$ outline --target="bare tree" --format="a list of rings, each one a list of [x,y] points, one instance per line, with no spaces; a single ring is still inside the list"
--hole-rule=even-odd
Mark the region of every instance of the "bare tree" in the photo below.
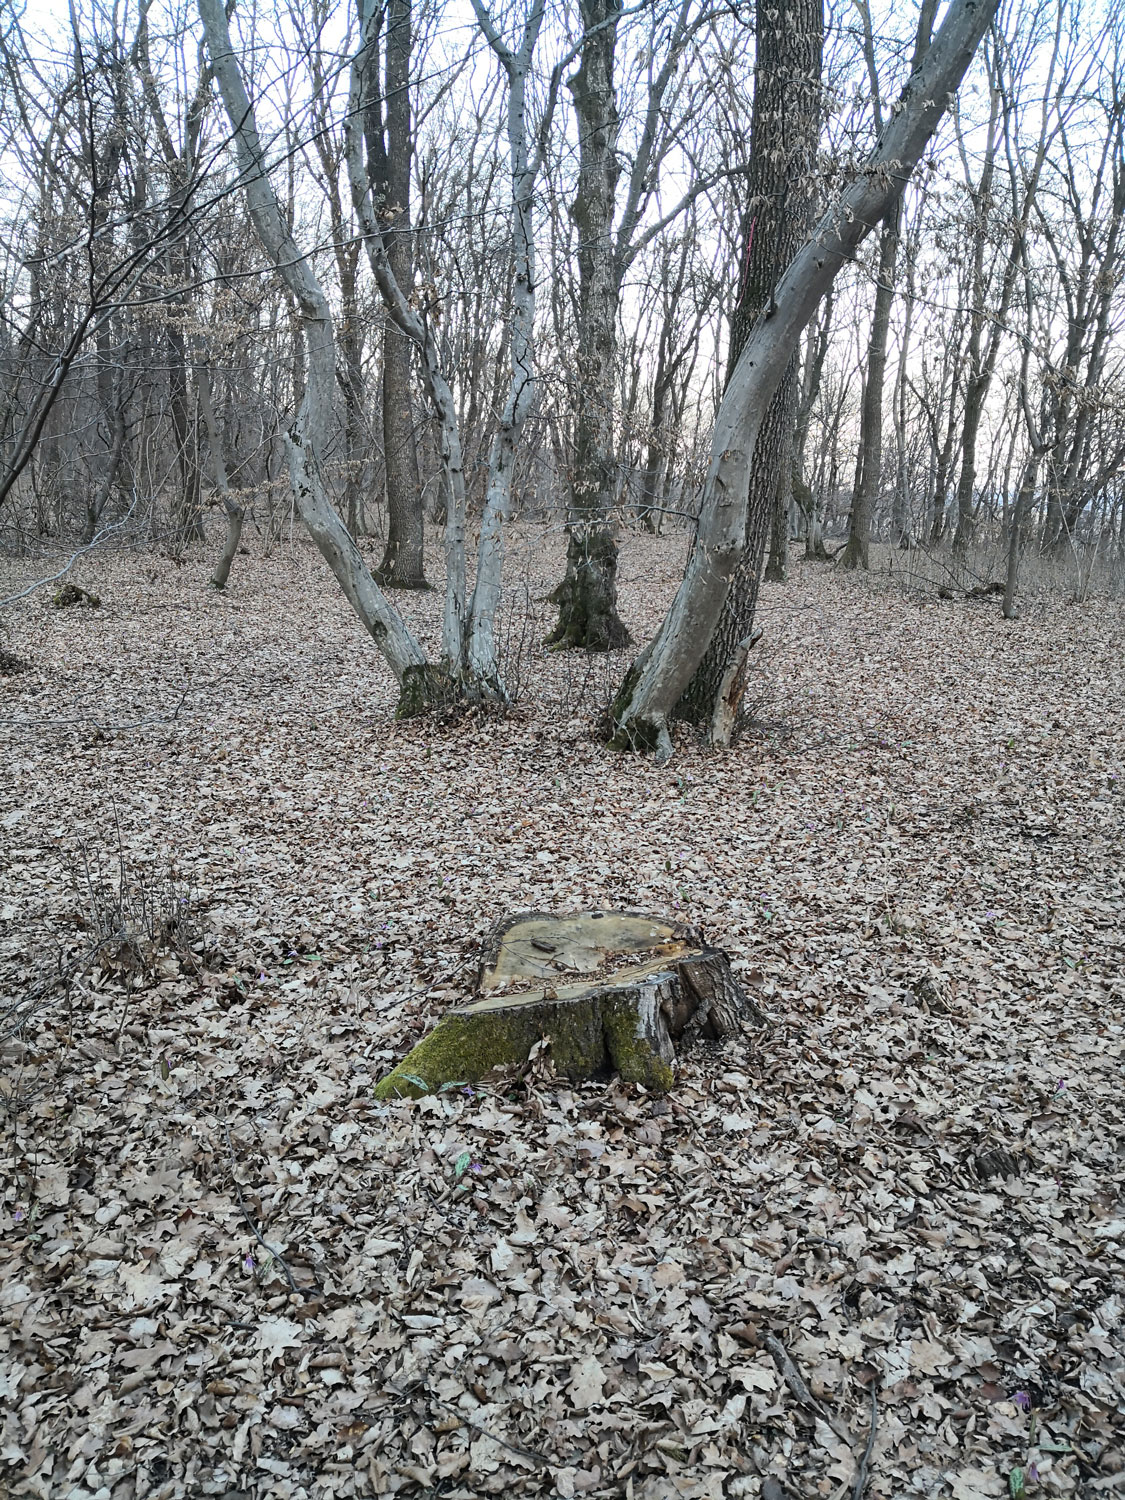
[[[336,365],[333,319],[328,300],[308,260],[295,241],[284,218],[269,177],[254,114],[232,45],[223,0],[199,0],[199,9],[213,69],[231,123],[241,179],[256,232],[299,309],[307,355],[307,376],[301,406],[286,436],[293,496],[304,522],[356,612],[385,657],[402,689],[404,710],[414,710],[443,689],[417,641],[380,590],[328,498],[321,475],[323,451],[331,421]]]
[[[822,0],[787,0],[780,4],[758,4],[750,161],[743,235],[744,253],[738,299],[732,320],[728,384],[757,319],[771,311],[778,283],[808,235],[815,201],[814,166],[819,131],[823,22]],[[739,644],[750,636],[758,592],[759,559],[765,535],[748,534],[713,636],[679,706],[678,714],[698,724],[713,720],[721,692],[728,691],[728,669]],[[749,476],[747,515],[751,526],[764,529],[772,520],[787,530],[798,394],[798,355],[795,347],[758,431]]]
[[[666,25],[663,16],[654,17],[641,127],[619,218],[616,200],[622,160],[615,62],[622,12],[616,0],[580,0],[581,38],[579,67],[569,82],[579,133],[579,174],[571,213],[578,236],[576,399],[574,446],[567,521],[568,545],[566,575],[553,596],[560,613],[550,643],[601,651],[627,644],[629,635],[618,614],[616,599],[617,544],[612,510],[617,495],[614,402],[618,312],[624,274],[647,243],[705,189],[702,178],[652,225],[641,227],[677,129],[667,113],[668,92],[689,42],[709,17],[693,0],[677,0],[660,65],[655,62],[657,37]]]
[[[883,432],[883,405],[887,352],[901,224],[901,198],[893,204],[883,225],[879,247],[875,301],[866,365],[861,433],[848,541],[840,562],[844,568],[868,567],[872,513],[881,478]],[[852,0],[861,15],[864,31],[864,48],[869,77],[876,132],[881,137],[884,127],[881,93],[875,60],[874,37],[868,0]],[[923,0],[918,19],[912,73],[917,73],[929,43],[937,0]]]
[[[510,515],[513,472],[522,432],[536,396],[533,338],[535,315],[536,264],[532,218],[534,189],[551,123],[561,70],[556,68],[533,157],[528,151],[527,92],[530,69],[544,14],[546,0],[532,0],[518,50],[513,51],[502,38],[482,0],[472,0],[478,23],[507,77],[507,130],[511,184],[511,228],[513,271],[509,324],[510,377],[499,428],[492,441],[486,498],[481,527],[476,577],[470,609],[468,659],[473,680],[489,683],[502,694],[494,626],[500,591],[504,526]]]
[[[385,13],[385,73],[381,90],[371,37],[367,43],[367,91],[364,121],[370,189],[392,276],[409,297],[413,279],[413,263],[410,200],[412,149],[410,74],[412,23],[411,0],[388,0]],[[386,587],[425,588],[423,548],[423,512],[418,480],[411,395],[412,341],[390,317],[386,324],[383,349],[383,431],[388,512],[388,530],[385,554],[377,575]],[[373,14],[371,24],[377,36],[384,14],[382,5]]]
[[[725,392],[717,417],[697,533],[682,583],[658,635],[630,670],[613,706],[616,746],[655,749],[661,759],[672,754],[669,721],[712,640],[733,576],[752,533],[748,516],[750,463],[766,411],[803,330],[841,268],[876,225],[892,210],[995,14],[998,0],[954,0],[920,66],[913,72],[875,148],[855,182],[840,195],[781,280],[772,305],[754,327]],[[735,720],[729,708],[748,641],[742,640],[728,669],[731,679],[720,694],[710,733],[717,742],[728,738]]]

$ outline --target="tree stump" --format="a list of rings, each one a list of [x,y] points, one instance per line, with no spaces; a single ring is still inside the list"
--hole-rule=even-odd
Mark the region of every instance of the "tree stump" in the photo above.
[[[53,598],[54,607],[60,609],[76,606],[98,608],[101,603],[100,596],[89,592],[72,583],[66,583],[57,590]]]
[[[701,1036],[721,1039],[749,1020],[764,1025],[766,1017],[737,984],[725,953],[707,945],[697,929],[641,914],[595,911],[558,917],[537,913],[512,916],[495,929],[480,967],[476,998],[452,1010],[375,1089],[377,1098],[416,1097],[450,1086],[475,1083],[494,1069],[521,1065],[539,1041],[547,1040],[555,1071],[573,1081],[606,1078],[616,1071],[621,1078],[660,1092],[671,1088],[676,1044]]]

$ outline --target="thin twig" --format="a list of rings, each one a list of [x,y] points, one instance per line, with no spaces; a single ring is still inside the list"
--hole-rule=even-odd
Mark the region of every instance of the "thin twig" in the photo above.
[[[458,1417],[463,1424],[490,1438],[509,1451],[547,1469],[553,1468],[552,1461],[544,1455],[511,1442],[482,1424],[471,1415],[434,1393],[432,1387],[427,1384],[424,1393],[424,1399],[445,1408]],[[411,1393],[389,1380],[383,1380],[383,1387],[404,1400],[411,1401],[415,1399]]]
[[[802,1377],[799,1370],[781,1342],[775,1335],[766,1332],[761,1341],[772,1357],[788,1388],[800,1404],[820,1419],[851,1447],[854,1439],[842,1422],[828,1411],[812,1394]]]
[[[236,1161],[230,1134],[229,1123],[224,1120],[223,1127],[230,1160],[232,1180],[242,1214],[257,1241],[282,1268],[292,1292],[299,1296],[305,1296],[298,1287],[284,1258],[270,1246],[263,1236],[256,1222],[246,1206],[236,1172]]]
[[[863,1500],[868,1478],[868,1466],[872,1453],[877,1429],[878,1411],[876,1383],[873,1378],[870,1388],[871,1408],[870,1428],[865,1449],[857,1470],[852,1492],[852,1500]]]

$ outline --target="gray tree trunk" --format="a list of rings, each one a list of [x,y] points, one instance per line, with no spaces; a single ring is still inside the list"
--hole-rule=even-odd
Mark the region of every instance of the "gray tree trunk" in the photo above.
[[[808,235],[816,187],[813,170],[819,133],[823,16],[822,0],[788,0],[782,5],[758,4],[757,43],[742,281],[732,322],[728,386],[755,322],[771,309],[777,284]],[[720,685],[741,682],[726,672],[733,655],[751,633],[757,602],[762,552],[770,522],[785,528],[780,552],[787,557],[789,485],[797,414],[798,372],[795,351],[764,415],[750,470],[747,509],[751,527],[716,629],[677,713],[700,726],[714,721]],[[737,716],[724,712],[724,723]]]
[[[579,0],[584,34],[579,68],[570,83],[579,130],[578,182],[572,213],[578,236],[579,297],[578,301],[577,408],[568,516],[567,573],[552,598],[560,610],[557,623],[548,640],[552,644],[604,651],[628,644],[629,635],[617,612],[616,587],[617,546],[612,518],[616,472],[614,422],[616,330],[620,285],[613,235],[617,183],[620,174],[614,71],[618,0]]]
[[[1026,526],[1034,498],[1036,482],[1041,456],[1033,446],[1025,461],[1017,497],[1010,520],[1005,587],[1002,606],[1003,618],[1013,620],[1019,616],[1016,602],[1020,564]]]
[[[490,452],[488,485],[481,525],[476,578],[470,608],[469,668],[477,682],[490,684],[499,695],[503,695],[494,625],[500,595],[504,527],[510,515],[513,471],[524,426],[536,398],[536,384],[533,344],[536,270],[532,216],[534,188],[541,154],[529,161],[526,110],[526,83],[545,9],[545,0],[534,0],[526,22],[519,51],[514,53],[500,39],[482,0],[472,0],[478,22],[508,77],[507,126],[512,195],[511,224],[513,263],[512,299],[509,331],[510,381],[499,429],[495,435]],[[549,113],[541,129],[541,141],[549,130]],[[556,94],[552,89],[549,110]]]
[[[391,318],[386,319],[383,348],[383,431],[388,517],[387,545],[376,577],[384,587],[425,588],[423,506],[418,480],[411,393],[412,343]],[[385,149],[380,155],[381,181],[372,184],[391,272],[408,296],[413,282],[412,233],[410,219],[410,185],[412,150],[410,94],[411,0],[389,0],[386,18],[385,80]]]
[[[861,422],[860,447],[847,544],[840,560],[841,567],[868,569],[872,523],[881,480],[883,433],[883,407],[888,343],[899,238],[900,204],[896,203],[882,229],[875,301],[868,351]]]
[[[195,382],[209,450],[214,481],[227,521],[227,534],[223,550],[210,579],[211,586],[218,590],[225,588],[240,543],[245,514],[242,506],[231,494],[221,435],[215,415],[210,370],[204,364],[196,369]]]
[[[920,66],[915,69],[866,166],[832,206],[780,282],[772,308],[755,325],[726,390],[717,415],[696,537],[681,586],[656,638],[633,665],[613,705],[614,734],[610,743],[620,748],[654,748],[662,760],[672,755],[669,721],[704,656],[725,605],[732,578],[747,547],[749,486],[752,458],[767,408],[805,327],[839,271],[870,232],[898,202],[903,187],[943,115],[997,9],[999,0],[954,0]]]
[[[464,467],[455,399],[442,369],[431,322],[411,302],[391,269],[380,222],[372,200],[371,177],[377,177],[381,136],[377,86],[378,40],[381,11],[378,0],[360,0],[360,43],[352,66],[345,138],[349,181],[354,209],[367,250],[369,263],[389,318],[419,350],[425,387],[437,419],[443,475],[448,500],[445,524],[446,587],[442,628],[443,669],[450,679],[461,684],[466,678],[465,652],[467,634]]]

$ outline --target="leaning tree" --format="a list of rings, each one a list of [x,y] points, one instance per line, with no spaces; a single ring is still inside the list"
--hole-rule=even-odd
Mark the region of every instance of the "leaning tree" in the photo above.
[[[764,527],[748,524],[751,461],[766,412],[806,326],[842,267],[849,262],[864,239],[897,205],[907,181],[946,110],[998,8],[999,0],[954,0],[928,50],[912,74],[863,168],[826,212],[780,282],[772,303],[755,322],[718,409],[697,530],[682,582],[657,635],[631,667],[613,705],[613,744],[619,748],[653,749],[662,761],[673,753],[669,724],[713,637],[749,536],[754,536],[760,567]],[[714,743],[728,743],[735,721],[750,640],[744,637],[731,652],[713,710],[709,732]]]

